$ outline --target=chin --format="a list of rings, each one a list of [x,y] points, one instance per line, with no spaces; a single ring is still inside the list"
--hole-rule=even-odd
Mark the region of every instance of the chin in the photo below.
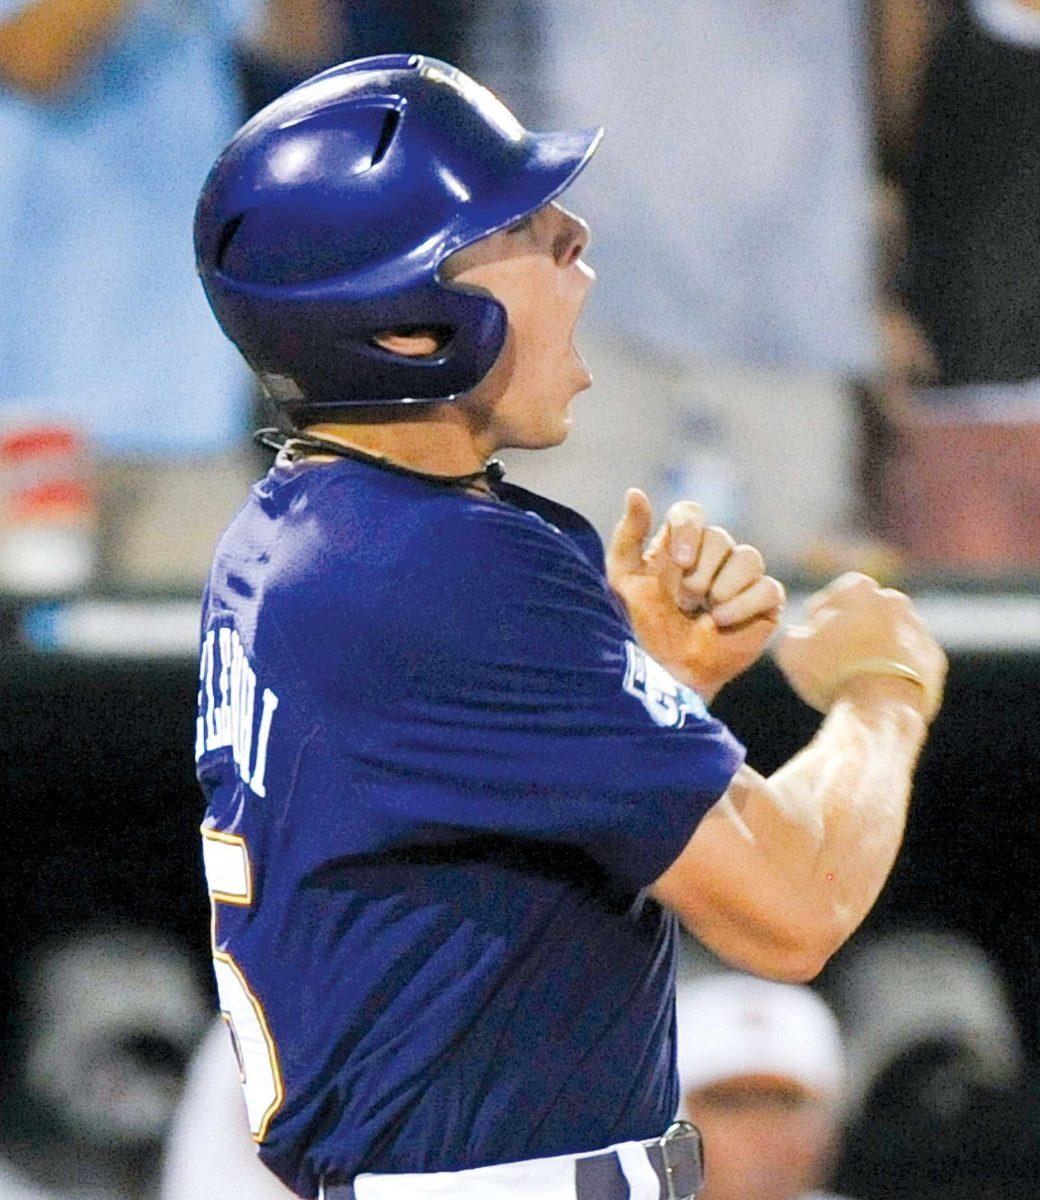
[[[500,444],[520,449],[531,450],[545,449],[560,445],[569,435],[571,428],[571,419],[569,411],[570,398],[532,404],[519,420],[513,421],[507,435]]]
[[[556,422],[543,424],[536,430],[528,430],[516,435],[508,441],[508,445],[513,448],[528,450],[548,449],[563,444],[570,432],[570,419],[568,417]]]
[[[548,448],[562,444],[570,434],[572,426],[572,419],[570,411],[570,400],[562,411],[553,414],[552,418],[544,422],[543,428],[539,432],[543,435],[540,444],[540,448]]]

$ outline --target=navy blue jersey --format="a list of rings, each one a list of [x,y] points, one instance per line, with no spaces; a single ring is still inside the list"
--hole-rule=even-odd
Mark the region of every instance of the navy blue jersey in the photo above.
[[[570,510],[503,483],[495,501],[360,462],[276,464],[239,512],[219,545],[205,597],[196,746],[199,777],[208,800],[203,846],[214,911],[214,950],[220,997],[242,1063],[249,1118],[264,1161],[300,1195],[314,1196],[320,1176],[339,1182],[360,1173],[450,1170],[578,1151],[661,1134],[677,1109],[673,1017],[675,920],[642,892],[673,862],[742,761],[742,749],[699,700],[639,649],[604,579],[602,549],[592,528]]]

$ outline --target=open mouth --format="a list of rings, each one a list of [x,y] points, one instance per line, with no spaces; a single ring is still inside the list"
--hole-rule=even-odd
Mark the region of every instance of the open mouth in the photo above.
[[[575,311],[568,333],[568,344],[571,348],[576,350],[575,343],[575,339],[578,323],[582,315],[587,297],[587,292],[578,305]]]
[[[590,386],[592,379],[592,374],[586,361],[581,352],[572,340],[570,343],[570,350],[573,357],[585,378],[585,382],[584,387]]]
[[[576,312],[568,334],[567,344],[569,349],[587,375],[591,378],[588,366],[581,352],[576,343],[577,329],[578,323],[584,307],[584,299]]]

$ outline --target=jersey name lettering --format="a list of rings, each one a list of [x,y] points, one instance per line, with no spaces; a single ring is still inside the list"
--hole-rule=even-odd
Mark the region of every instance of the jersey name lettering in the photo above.
[[[208,631],[203,640],[200,660],[195,752],[196,762],[207,752],[230,747],[238,776],[258,798],[265,796],[265,777],[268,746],[274,714],[279,702],[276,694],[269,688],[263,687],[257,704],[258,682],[256,674],[247,658],[237,631],[225,624]]]

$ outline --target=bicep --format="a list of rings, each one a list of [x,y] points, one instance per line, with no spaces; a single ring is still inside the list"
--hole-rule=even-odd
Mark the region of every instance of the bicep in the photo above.
[[[684,926],[710,949],[737,967],[771,978],[807,979],[818,971],[810,933],[815,921],[777,857],[767,852],[766,843],[774,831],[768,827],[782,824],[785,819],[769,781],[744,764],[736,773],[726,791],[700,821],[680,855],[649,889],[651,895],[678,915]]]

